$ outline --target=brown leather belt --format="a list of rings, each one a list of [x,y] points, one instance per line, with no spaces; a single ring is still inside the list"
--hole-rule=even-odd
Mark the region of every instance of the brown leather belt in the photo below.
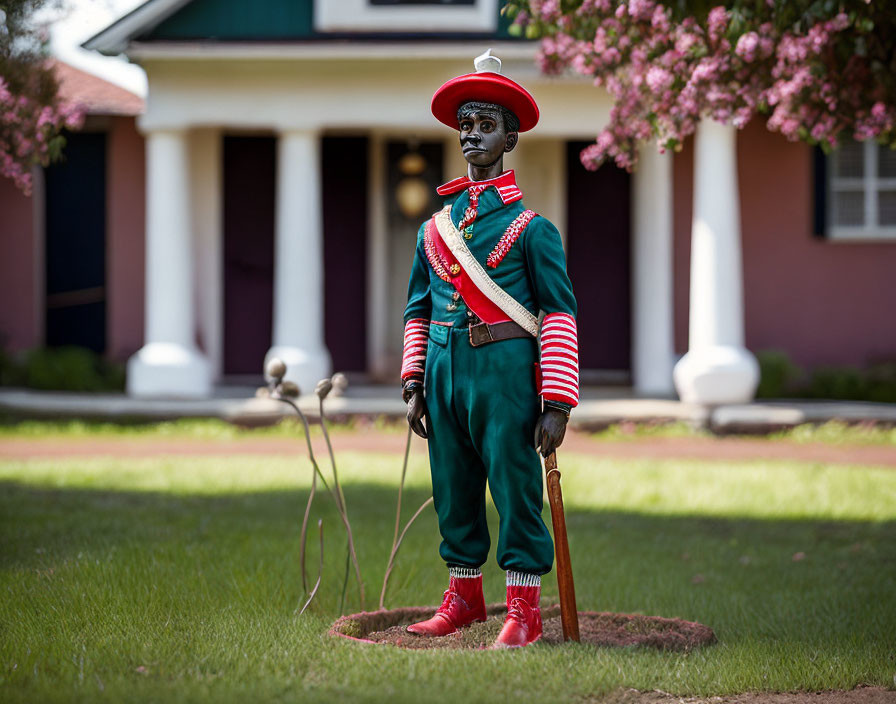
[[[527,331],[515,322],[511,321],[507,321],[494,324],[488,324],[483,322],[471,323],[468,328],[471,347],[477,347],[494,342],[516,338],[527,338],[534,339]]]

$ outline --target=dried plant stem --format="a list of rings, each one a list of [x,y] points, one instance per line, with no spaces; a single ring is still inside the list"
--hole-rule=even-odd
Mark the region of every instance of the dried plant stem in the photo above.
[[[323,406],[323,398],[319,398],[320,420],[322,429],[330,456],[335,490],[333,492],[336,503],[347,533],[349,551],[354,567],[358,584],[360,605],[363,611],[364,605],[364,588],[354,542],[353,534],[347,512],[341,487],[339,483],[336,462],[326,423],[325,413]]]
[[[393,541],[390,555],[394,554],[399,535],[403,490],[405,482],[411,444],[412,438],[412,430],[409,425],[407,433],[401,477],[398,494]],[[380,609],[384,608],[384,600],[386,588],[386,584],[389,574],[387,570],[380,598],[379,607]]]
[[[321,426],[328,450],[331,462],[334,480],[334,484],[336,488],[338,496],[339,504],[342,510],[346,511],[345,499],[338,479],[338,475],[335,457],[328,430],[326,420],[322,397],[319,401],[319,411]]]
[[[351,564],[350,557],[350,553],[347,542],[343,582],[342,590],[340,598],[340,613],[344,613],[344,606]]]
[[[321,584],[324,548],[323,539],[322,519],[318,519],[319,537],[319,567],[318,576],[315,585],[310,594],[306,602],[298,615],[302,615],[316,595]]]
[[[274,396],[273,398],[289,405],[297,414],[302,423],[309,457],[313,467],[312,485],[303,520],[300,538],[300,563],[302,578],[303,592],[307,594],[306,546],[307,538],[307,526],[312,502],[316,492],[316,478],[319,477],[325,488],[332,492],[316,461],[310,437],[310,427],[304,414],[299,407],[288,398]]]
[[[392,550],[386,572],[384,578],[379,607],[380,609],[384,608],[384,602],[389,579],[393,568],[395,559],[402,542],[409,528],[426,507],[433,503],[433,497],[430,497],[421,505],[405,526],[401,533]]]
[[[326,489],[331,493],[334,493],[328,484],[325,477],[321,471],[315,458],[310,437],[310,427],[304,414],[295,403],[288,399],[282,398],[278,398],[283,402],[291,406],[296,412],[302,422],[309,456],[311,462],[316,474],[320,479]]]
[[[403,489],[405,482],[411,444],[412,438],[412,431],[410,427],[408,428],[401,477],[398,494],[397,506],[393,540],[392,546],[393,550],[398,539],[400,523],[401,508],[402,504]]]
[[[312,471],[312,482],[310,491],[303,518],[300,539],[300,544],[301,548],[300,559],[302,578],[303,593],[308,593],[307,585],[306,564],[306,553],[307,531],[308,524],[312,503],[316,493],[317,477],[317,472]]]

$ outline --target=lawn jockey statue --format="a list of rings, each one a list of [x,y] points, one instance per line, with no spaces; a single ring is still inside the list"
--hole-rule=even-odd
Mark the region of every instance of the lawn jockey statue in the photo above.
[[[486,617],[480,568],[487,558],[491,544],[486,519],[485,489],[487,481],[500,518],[496,560],[507,573],[507,616],[496,647],[526,646],[543,634],[539,604],[541,576],[552,569],[554,545],[542,518],[542,475],[538,449],[546,456],[562,443],[570,411],[578,402],[578,369],[576,303],[567,273],[560,235],[551,223],[525,207],[513,171],[503,171],[503,154],[515,148],[519,133],[534,128],[540,113],[528,91],[500,73],[501,61],[487,52],[473,63],[477,72],[451,79],[436,91],[431,106],[436,119],[457,130],[469,173],[438,188],[446,206],[420,228],[408,291],[401,376],[410,427],[428,441],[434,499],[442,541],[439,553],[449,567],[450,583],[435,617],[407,628],[420,635],[446,635]]]

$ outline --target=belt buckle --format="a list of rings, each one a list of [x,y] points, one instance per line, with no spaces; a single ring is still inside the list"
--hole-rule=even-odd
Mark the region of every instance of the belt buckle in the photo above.
[[[475,325],[470,325],[468,329],[470,342],[471,346],[476,347],[484,345],[494,341],[489,325],[483,322]]]

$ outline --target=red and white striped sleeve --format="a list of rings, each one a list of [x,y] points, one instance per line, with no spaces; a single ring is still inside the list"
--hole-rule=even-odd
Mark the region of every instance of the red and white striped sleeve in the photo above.
[[[566,313],[550,313],[543,319],[540,341],[540,362],[542,382],[541,394],[544,399],[561,402],[574,407],[578,404],[579,387],[577,331],[575,317]]]
[[[428,341],[428,337],[430,321],[422,318],[417,318],[408,321],[405,326],[401,377],[402,381],[413,379],[423,380],[424,376],[425,363]]]

